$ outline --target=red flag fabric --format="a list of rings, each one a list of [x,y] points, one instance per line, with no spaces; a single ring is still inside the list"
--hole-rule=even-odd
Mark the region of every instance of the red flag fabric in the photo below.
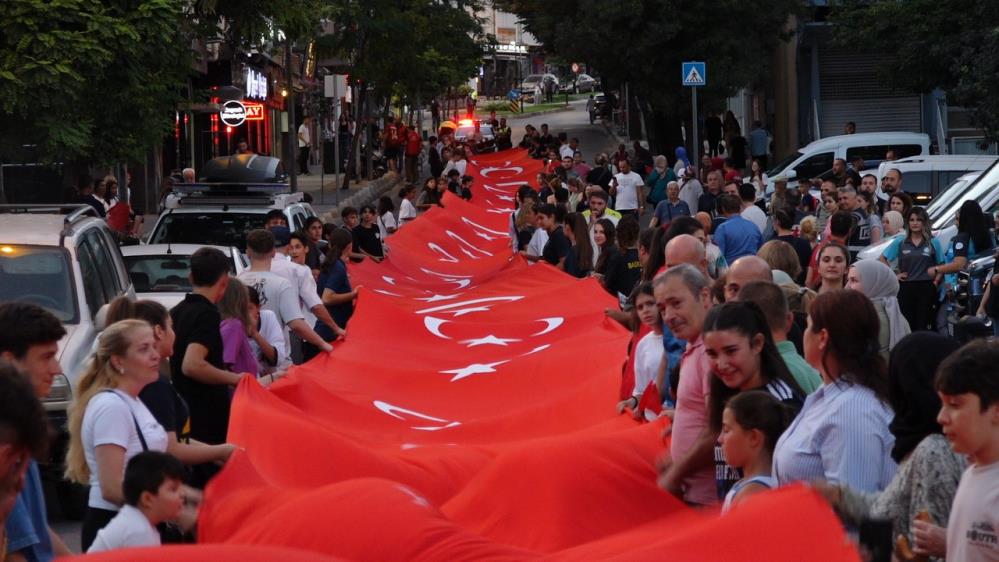
[[[651,415],[653,417],[658,416],[662,410],[662,400],[660,396],[660,391],[654,382],[650,382],[641,396],[637,405],[637,411],[647,418]]]
[[[352,284],[362,286],[346,339],[332,351],[296,368],[269,390],[245,379],[235,392],[228,439],[241,447],[208,487],[199,523],[199,541],[237,552],[249,545],[289,547],[349,560],[445,560],[618,559],[828,561],[859,560],[830,509],[813,493],[801,487],[760,495],[724,516],[692,510],[656,487],[655,460],[666,450],[661,435],[668,421],[641,424],[614,412],[630,334],[603,313],[616,302],[593,279],[577,280],[543,263],[531,265],[511,253],[507,229],[516,189],[541,167],[521,149],[472,158],[467,172],[475,178],[471,203],[446,193],[442,208],[431,209],[389,238],[387,260],[350,266]],[[148,551],[135,551],[133,560],[150,560]]]

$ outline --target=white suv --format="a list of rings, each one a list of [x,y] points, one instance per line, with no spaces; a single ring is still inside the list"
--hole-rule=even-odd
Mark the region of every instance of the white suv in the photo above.
[[[92,350],[93,343],[101,329],[106,305],[118,295],[134,296],[134,291],[116,241],[106,223],[98,217],[89,205],[64,206],[52,205],[0,205],[0,302],[25,301],[40,305],[60,319],[67,333],[59,343],[59,362],[64,372],[55,378],[50,394],[42,402],[56,422],[63,417],[72,397],[72,391]]]

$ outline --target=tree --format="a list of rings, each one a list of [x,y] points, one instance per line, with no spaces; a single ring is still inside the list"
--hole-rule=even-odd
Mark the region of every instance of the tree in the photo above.
[[[847,0],[832,12],[836,40],[841,44],[857,46],[859,51],[882,56],[879,73],[901,90],[924,93],[940,88],[946,91],[948,103],[968,108],[975,123],[984,129],[989,140],[999,140],[999,100],[993,92],[999,91],[999,36],[996,25],[999,20],[999,3],[968,0],[953,0],[946,2],[927,0],[909,0],[902,2],[891,0]]]
[[[481,7],[479,2],[442,2],[438,0],[411,0],[403,3],[393,0],[342,0],[332,5],[331,19],[335,31],[319,38],[320,50],[338,55],[351,62],[351,80],[359,85],[355,130],[360,131],[365,116],[369,114],[370,97],[376,94],[387,100],[395,96],[415,100],[423,96],[429,97],[466,81],[476,73],[481,62],[486,38],[482,35],[481,21],[473,14]],[[348,181],[354,171],[354,161],[359,135],[354,135],[348,151]]]
[[[186,29],[182,3],[171,0],[102,1],[76,0],[10,0],[4,4],[6,11],[4,33],[0,35],[0,97],[3,109],[0,126],[5,132],[0,145],[0,154],[9,160],[29,157],[46,161],[81,159],[98,165],[142,158],[147,148],[157,145],[172,126],[172,113],[181,97],[181,88],[191,70],[191,39]],[[32,147],[28,155],[22,147]]]
[[[630,94],[642,107],[651,144],[659,147],[679,145],[681,123],[689,113],[689,94],[681,84],[681,62],[700,59],[708,63],[708,85],[699,91],[699,98],[708,104],[719,104],[738,89],[765,78],[770,56],[778,42],[788,36],[784,29],[790,16],[799,8],[799,0],[775,0],[768,2],[746,2],[742,0],[721,0],[710,3],[692,3],[679,0],[622,0],[611,5],[599,0],[568,0],[555,9],[546,0],[497,0],[497,7],[516,13],[527,29],[544,44],[545,50],[566,59],[583,62],[598,71],[606,88],[628,83]]]

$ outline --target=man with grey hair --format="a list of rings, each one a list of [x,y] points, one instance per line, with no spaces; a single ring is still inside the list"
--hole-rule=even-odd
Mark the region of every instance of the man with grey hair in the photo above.
[[[688,342],[680,361],[679,377],[670,451],[660,466],[658,481],[660,487],[692,505],[711,505],[717,503],[717,493],[714,475],[714,448],[716,437],[710,430],[708,422],[708,403],[711,375],[701,333],[704,321],[711,304],[709,289],[710,281],[697,267],[686,264],[673,266],[654,281],[654,293],[657,304],[663,312],[665,323],[675,336]]]
[[[665,248],[665,267],[668,270],[679,265],[685,264],[693,266],[699,270],[705,278],[710,278],[707,270],[706,251],[702,242],[692,235],[686,234],[682,234],[675,237],[668,242]]]
[[[196,183],[195,170],[192,168],[186,168],[182,170],[182,177],[184,183]]]

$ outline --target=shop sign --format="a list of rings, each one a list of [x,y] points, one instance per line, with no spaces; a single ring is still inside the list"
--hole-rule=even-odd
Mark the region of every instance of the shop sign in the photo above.
[[[264,107],[261,103],[243,102],[246,112],[245,121],[260,121],[264,120]]]
[[[231,100],[224,103],[220,112],[221,121],[226,125],[235,127],[243,124],[247,118],[247,108],[240,102],[235,100]]]
[[[264,100],[268,99],[268,79],[266,75],[249,67],[245,67],[244,74],[246,94],[245,97],[249,99]]]

